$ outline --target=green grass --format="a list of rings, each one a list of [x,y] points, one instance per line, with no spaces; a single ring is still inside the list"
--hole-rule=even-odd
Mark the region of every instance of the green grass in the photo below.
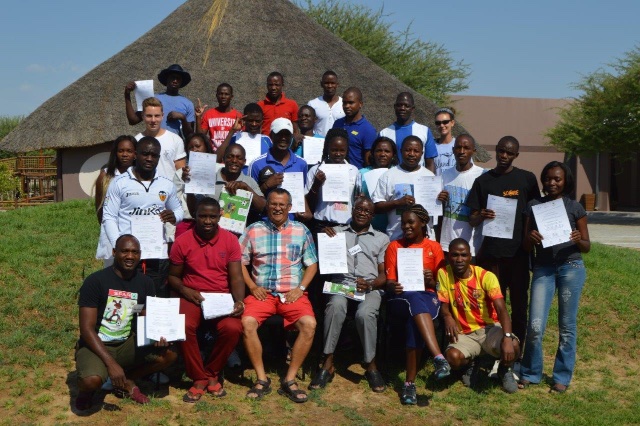
[[[320,421],[333,424],[508,424],[583,425],[640,424],[640,370],[639,366],[640,294],[637,278],[640,274],[640,252],[595,244],[585,259],[588,275],[579,313],[578,363],[570,391],[563,395],[548,395],[548,383],[511,395],[504,394],[497,383],[484,377],[474,392],[453,379],[438,383],[429,378],[432,368],[427,362],[417,379],[421,407],[404,407],[399,404],[396,392],[405,376],[401,363],[391,367],[392,385],[383,395],[372,394],[363,379],[358,385],[338,377],[324,391],[311,394],[308,404],[295,404],[276,394],[277,372],[270,366],[269,374],[274,382],[274,393],[258,403],[245,400],[246,387],[230,383],[224,401],[208,397],[195,405],[183,404],[180,399],[185,389],[170,388],[170,395],[156,394],[149,407],[140,407],[128,401],[109,400],[110,410],[104,408],[89,419],[76,416],[69,411],[69,384],[74,382],[73,347],[78,336],[77,317],[77,292],[85,276],[102,267],[93,257],[99,229],[91,203],[87,199],[22,209],[0,213],[0,384],[0,424],[80,424],[90,421],[96,424],[210,424],[212,419],[221,424],[316,424]],[[550,374],[557,339],[557,310],[553,307],[545,339],[545,373]],[[355,368],[345,364],[350,355],[341,355],[337,359],[338,369]],[[252,380],[253,370],[244,374]]]

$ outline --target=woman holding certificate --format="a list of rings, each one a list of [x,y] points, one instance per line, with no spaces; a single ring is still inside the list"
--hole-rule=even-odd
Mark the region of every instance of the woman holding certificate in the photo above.
[[[388,289],[392,294],[388,304],[388,314],[406,319],[406,379],[401,398],[402,405],[415,405],[417,401],[415,382],[418,363],[425,345],[434,358],[434,377],[438,380],[450,375],[450,367],[438,345],[433,321],[439,314],[440,304],[436,292],[436,272],[445,265],[443,251],[438,243],[429,239],[427,234],[428,212],[420,205],[413,204],[401,215],[401,227],[404,237],[390,243],[385,254],[385,265]]]
[[[545,195],[540,199],[529,202],[526,214],[523,243],[524,250],[533,251],[533,276],[531,286],[529,320],[524,354],[521,365],[520,388],[542,382],[543,360],[542,341],[551,304],[557,289],[558,295],[558,313],[559,339],[553,371],[553,383],[550,393],[562,393],[566,391],[572,378],[576,355],[577,329],[577,314],[580,297],[586,278],[586,272],[581,253],[587,253],[590,249],[590,244],[586,212],[582,206],[567,195],[574,190],[574,180],[568,165],[554,161],[544,167],[540,177]],[[555,244],[548,244],[555,229],[563,229],[563,239],[553,238]],[[568,219],[568,225],[562,224]]]

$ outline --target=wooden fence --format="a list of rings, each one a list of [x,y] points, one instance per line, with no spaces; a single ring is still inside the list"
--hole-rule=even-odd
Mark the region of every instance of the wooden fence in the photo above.
[[[41,155],[35,156],[22,156],[0,160],[0,164],[5,164],[8,168],[18,180],[18,187],[16,191],[0,194],[0,208],[4,209],[8,209],[54,202],[57,182],[57,168],[55,162],[55,156]]]

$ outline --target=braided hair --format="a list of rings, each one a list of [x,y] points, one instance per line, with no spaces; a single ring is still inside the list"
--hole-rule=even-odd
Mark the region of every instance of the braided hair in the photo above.
[[[429,223],[430,219],[429,215],[426,209],[420,204],[413,204],[406,209],[403,213],[403,215],[407,213],[412,213],[416,215],[424,224],[422,228],[424,235],[428,237],[427,224]]]

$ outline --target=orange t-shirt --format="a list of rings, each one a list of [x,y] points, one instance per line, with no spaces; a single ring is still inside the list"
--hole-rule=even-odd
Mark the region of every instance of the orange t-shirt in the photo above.
[[[400,248],[423,248],[423,269],[431,269],[434,279],[436,279],[438,269],[444,267],[444,255],[440,244],[427,238],[420,243],[414,244],[408,244],[404,238],[390,243],[385,254],[385,266],[387,278],[389,280],[397,281],[398,277],[397,266],[397,250]]]

